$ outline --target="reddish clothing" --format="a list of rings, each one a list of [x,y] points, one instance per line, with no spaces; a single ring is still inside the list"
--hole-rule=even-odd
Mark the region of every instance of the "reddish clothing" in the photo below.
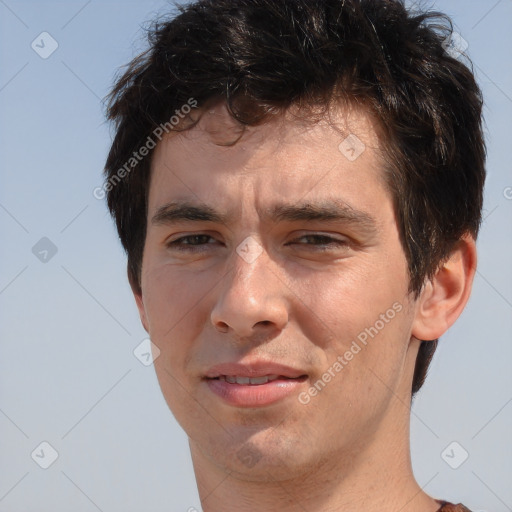
[[[437,500],[441,505],[437,512],[471,512],[469,509],[462,504],[452,504],[448,502]]]

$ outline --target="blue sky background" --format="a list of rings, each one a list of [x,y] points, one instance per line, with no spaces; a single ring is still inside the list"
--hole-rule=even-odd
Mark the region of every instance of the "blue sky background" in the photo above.
[[[104,120],[101,99],[107,94],[116,70],[146,46],[141,24],[171,9],[164,1],[44,1],[0,0],[0,152],[1,156],[0,227],[3,241],[0,245],[0,512],[188,511],[189,506],[201,511],[186,438],[162,398],[152,366],[145,367],[132,353],[145,337],[125,276],[125,258],[104,203],[94,198],[93,189],[103,183],[101,174],[112,135]],[[440,0],[429,4],[453,16],[457,30],[469,44],[468,51],[484,94],[487,140],[489,152],[484,221],[479,242],[479,268],[469,306],[455,326],[442,339],[426,384],[414,403],[412,419],[412,459],[417,481],[433,496],[466,503],[473,511],[512,511],[512,139],[512,59],[512,0],[486,1]],[[45,30],[59,43],[56,52],[43,60],[30,45]],[[30,455],[45,440],[58,452],[58,459],[45,471]],[[452,470],[441,454],[455,440],[454,457],[469,456],[461,466]],[[33,248],[39,241],[39,250],[50,250],[45,263],[33,254]]]

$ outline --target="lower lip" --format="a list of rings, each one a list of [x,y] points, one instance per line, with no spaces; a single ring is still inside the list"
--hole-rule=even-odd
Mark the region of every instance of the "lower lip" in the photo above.
[[[297,379],[277,379],[261,385],[247,385],[233,384],[223,380],[213,379],[207,379],[207,383],[211,391],[217,395],[230,405],[238,407],[261,407],[269,405],[297,392],[305,380],[305,377]]]

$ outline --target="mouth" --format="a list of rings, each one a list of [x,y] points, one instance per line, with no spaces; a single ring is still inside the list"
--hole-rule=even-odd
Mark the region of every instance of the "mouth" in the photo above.
[[[217,380],[226,382],[230,384],[236,384],[246,386],[258,386],[266,384],[275,381],[279,380],[286,381],[296,381],[303,382],[307,377],[307,375],[302,375],[298,377],[290,377],[282,375],[274,374],[272,375],[266,375],[258,377],[252,377],[233,375],[221,375],[217,377],[211,378],[208,380]]]
[[[254,361],[225,363],[218,364],[210,368],[203,376],[207,379],[221,379],[231,383],[259,385],[268,381],[263,379],[273,380],[280,379],[296,379],[306,376],[306,372],[297,368],[271,361],[259,360],[252,360]]]
[[[203,379],[212,395],[220,399],[224,403],[236,408],[251,408],[266,407],[298,394],[305,385],[304,382],[308,379],[308,375],[302,370],[268,361],[254,361],[250,363],[226,363],[215,366],[208,370]]]

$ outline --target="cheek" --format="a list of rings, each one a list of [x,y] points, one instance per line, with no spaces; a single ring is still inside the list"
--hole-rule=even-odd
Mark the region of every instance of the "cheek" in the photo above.
[[[317,273],[297,288],[302,300],[311,310],[301,323],[304,335],[317,346],[313,351],[319,355],[324,373],[314,378],[334,383],[326,385],[325,391],[335,403],[346,404],[353,411],[376,407],[380,400],[398,385],[398,381],[402,373],[406,351],[409,343],[412,320],[407,293],[408,280],[405,262],[397,258],[388,260],[383,259],[376,265],[351,266],[348,262],[335,273]],[[318,336],[323,331],[327,336]]]
[[[143,293],[145,309],[148,320],[150,337],[160,350],[160,354],[154,363],[155,370],[162,393],[169,407],[182,427],[186,429],[188,423],[194,424],[195,419],[204,424],[204,414],[192,396],[194,392],[186,374],[191,347],[194,340],[200,337],[207,319],[205,304],[210,289],[214,287],[215,279],[208,279],[205,275],[201,279],[175,266],[167,265],[155,265],[151,271],[147,272],[143,281]]]
[[[314,376],[308,391],[310,402],[307,406],[311,417],[325,418],[325,410],[327,406],[329,421],[326,426],[336,432],[343,431],[350,443],[357,443],[361,438],[366,440],[386,412],[388,405],[398,391],[404,372],[404,366],[410,331],[411,317],[406,311],[406,305],[398,312],[400,305],[394,302],[395,307],[378,309],[377,305],[371,313],[359,309],[357,316],[352,310],[341,314],[335,342],[328,347],[321,348],[324,361],[322,368],[323,373]],[[386,321],[379,318],[379,314],[384,314]]]
[[[204,308],[203,303],[219,278],[215,274],[198,276],[172,265],[162,265],[154,267],[146,274],[142,284],[144,305],[149,326],[149,331],[153,341],[158,345],[161,350],[169,350],[174,347],[178,348],[180,344],[172,341],[185,337],[192,338],[201,330],[204,320],[200,321],[199,316]]]
[[[339,266],[328,271],[313,271],[306,275],[288,275],[288,285],[298,299],[296,303],[302,305],[301,317],[296,320],[306,331],[305,336],[325,348],[329,347],[344,351],[346,343],[363,333],[364,338],[365,329],[369,329],[376,324],[379,331],[388,330],[397,315],[397,311],[403,303],[407,292],[407,276],[405,264],[388,264],[384,258],[375,264],[368,258],[368,262],[362,262],[355,259],[341,262]],[[384,315],[383,321],[379,315]],[[318,336],[321,332],[325,336]]]

